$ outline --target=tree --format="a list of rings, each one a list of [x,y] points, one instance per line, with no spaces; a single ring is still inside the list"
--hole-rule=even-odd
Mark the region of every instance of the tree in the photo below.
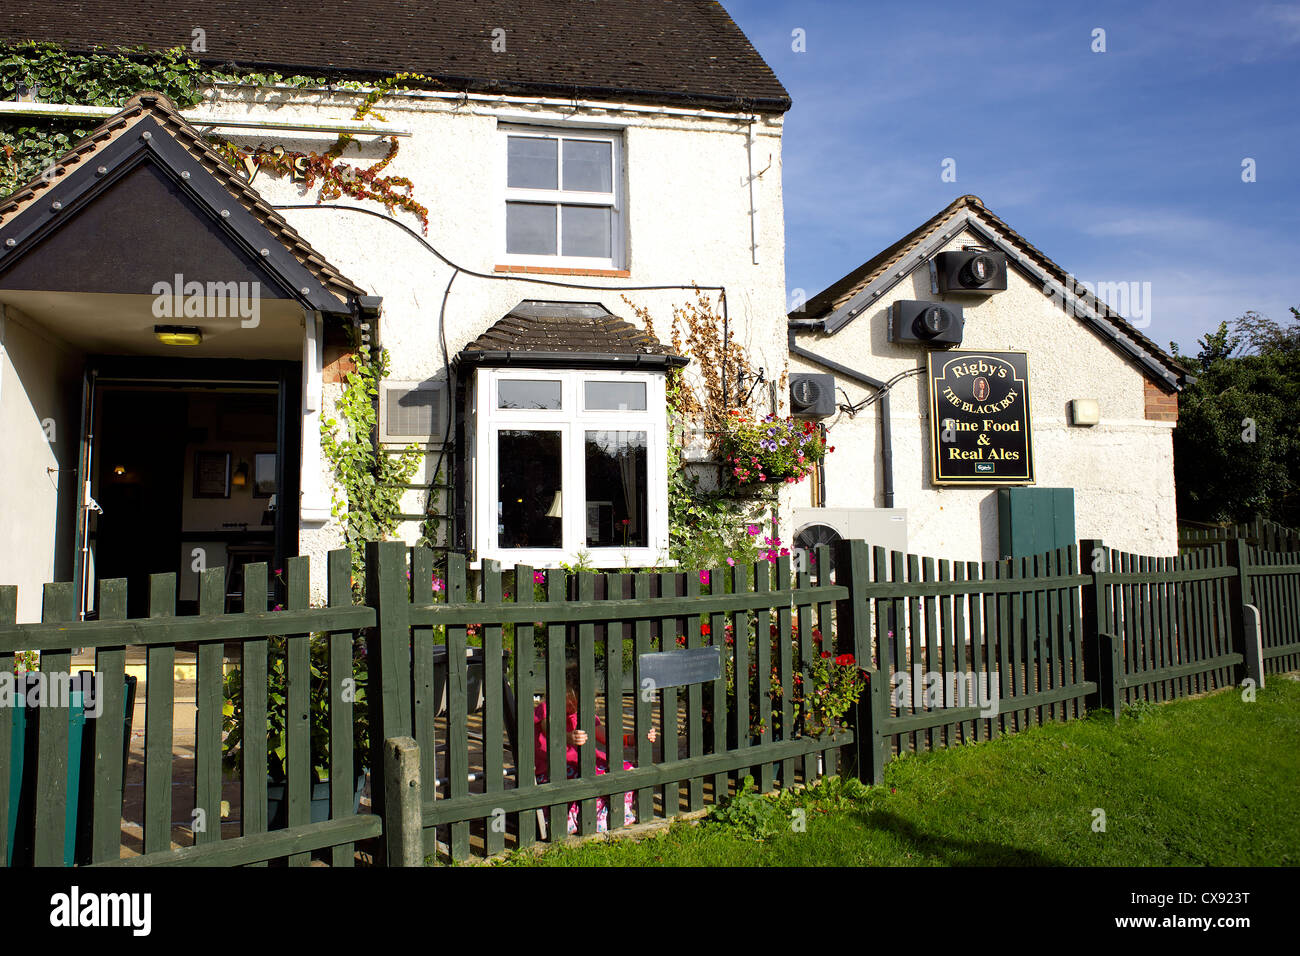
[[[1295,479],[1300,469],[1300,309],[1291,308],[1291,322],[1284,326],[1252,310],[1201,338],[1196,357],[1180,355],[1176,344],[1171,343],[1172,351],[1197,377],[1180,395],[1178,424],[1174,433],[1175,474],[1180,517],[1202,521],[1245,521],[1259,514],[1295,528],[1300,522],[1300,497]]]

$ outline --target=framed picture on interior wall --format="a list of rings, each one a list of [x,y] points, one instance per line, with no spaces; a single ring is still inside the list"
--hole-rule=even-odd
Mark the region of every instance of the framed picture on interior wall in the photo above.
[[[276,490],[276,453],[259,453],[255,455],[254,474],[254,488],[253,497],[258,498],[268,498],[274,495]]]
[[[195,457],[193,498],[230,498],[231,456],[229,452],[198,451]]]

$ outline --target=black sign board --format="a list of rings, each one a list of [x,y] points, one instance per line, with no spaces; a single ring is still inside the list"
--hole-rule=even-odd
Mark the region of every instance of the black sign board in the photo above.
[[[641,686],[655,689],[685,685],[720,679],[722,671],[718,646],[644,654],[639,657]]]
[[[939,485],[1031,484],[1034,480],[1026,352],[934,351],[928,353],[933,483]]]

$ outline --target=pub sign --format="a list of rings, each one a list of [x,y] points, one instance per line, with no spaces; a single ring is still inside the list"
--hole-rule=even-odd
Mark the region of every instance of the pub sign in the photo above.
[[[930,351],[927,357],[932,455],[932,482],[937,485],[974,485],[1031,484],[1034,480],[1029,404],[1027,353],[1021,352]]]

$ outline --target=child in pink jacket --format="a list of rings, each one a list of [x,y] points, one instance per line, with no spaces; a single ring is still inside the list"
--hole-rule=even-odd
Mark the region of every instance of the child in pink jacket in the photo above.
[[[566,667],[566,776],[571,780],[580,776],[580,760],[578,748],[587,745],[590,739],[587,732],[578,728],[577,675],[577,662],[570,662]],[[536,707],[534,717],[535,743],[535,766],[538,782],[545,784],[549,767],[548,722],[546,702],[542,701]],[[603,774],[608,771],[607,742],[605,727],[597,717],[594,732],[595,742],[596,774]],[[608,806],[606,797],[597,797],[597,832],[606,832],[608,828]],[[569,834],[578,833],[579,809],[576,802],[569,805],[567,827]],[[636,822],[633,806],[633,794],[627,791],[624,795],[625,809],[624,817],[626,825]],[[653,742],[658,738],[652,726],[647,733],[647,739]],[[629,747],[635,743],[631,735],[624,735],[624,746]],[[625,759],[623,763],[624,770],[632,770],[636,766]]]

